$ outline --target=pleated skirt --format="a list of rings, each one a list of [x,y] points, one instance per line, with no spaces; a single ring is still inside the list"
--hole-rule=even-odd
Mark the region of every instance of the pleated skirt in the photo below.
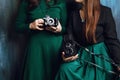
[[[113,68],[110,62],[109,62],[105,60],[108,59],[110,59],[108,53],[109,55],[108,50],[104,42],[100,42],[102,43],[98,43],[90,46],[85,47],[91,52],[86,51],[84,48],[80,48],[78,54],[79,54],[79,58],[76,60],[70,62],[66,62],[62,63],[58,72],[56,76],[55,80],[115,80],[113,76],[115,75],[109,72],[114,70],[113,69]],[[106,59],[105,59],[103,58],[107,58]]]

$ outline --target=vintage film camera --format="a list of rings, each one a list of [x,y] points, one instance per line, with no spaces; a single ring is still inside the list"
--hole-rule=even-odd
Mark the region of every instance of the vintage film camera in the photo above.
[[[47,16],[43,18],[44,22],[44,26],[47,27],[54,26],[52,27],[57,27],[58,23],[58,19],[56,17],[55,19],[50,17],[49,15],[45,15]]]
[[[73,56],[77,54],[79,49],[79,44],[73,40],[68,38],[67,34],[66,36],[65,34],[64,37],[62,45],[62,51],[66,52],[65,53],[65,57],[68,57]]]
[[[68,57],[73,56],[77,54],[76,45],[75,44],[71,42],[67,42],[66,44],[65,42],[65,45],[63,49],[65,50],[63,50],[65,53],[65,57]]]

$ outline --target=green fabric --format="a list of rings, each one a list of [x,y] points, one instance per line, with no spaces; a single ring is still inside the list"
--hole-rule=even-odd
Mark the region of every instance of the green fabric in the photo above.
[[[96,57],[87,52],[82,48],[80,48],[80,50],[78,54],[79,54],[79,59],[75,60],[75,61],[63,63],[60,68],[55,80],[113,80],[113,78],[112,74],[109,73],[101,69],[90,64],[86,62],[84,62],[84,60],[93,62],[107,70],[112,70],[112,65],[108,62],[103,59]],[[104,43],[100,43],[86,47],[91,51],[92,51],[97,54],[101,54],[108,58],[109,59],[108,55],[107,51],[108,52],[106,47]]]
[[[21,80],[55,80],[53,79],[58,69],[59,65],[58,56],[62,41],[62,35],[65,31],[66,19],[66,9],[65,0],[59,0],[56,5],[53,5],[53,1],[48,4],[52,6],[48,8],[48,7],[45,2],[45,0],[41,0],[39,6],[33,10],[29,11],[28,10],[27,8],[28,6],[27,2],[24,1],[20,6],[19,13],[18,11],[18,16],[16,20],[16,29],[21,32],[29,32],[30,34],[30,40],[28,44],[29,44],[26,50],[27,53],[26,54],[23,68],[22,72],[23,75]],[[62,26],[62,32],[58,33],[55,33],[47,31],[38,31],[30,30],[29,27],[29,23],[35,20],[36,19],[46,17],[44,16],[49,15],[53,18],[58,18]]]
[[[17,19],[16,17],[16,22],[15,26],[16,24],[16,29],[19,31],[24,31],[22,32],[30,31],[29,27],[29,23],[34,21],[36,19],[45,17],[47,15],[52,16],[50,17],[55,18],[59,19],[60,22],[62,26],[62,32],[60,34],[64,33],[65,32],[66,20],[66,15],[67,17],[66,12],[66,7],[65,0],[58,0],[57,4],[53,5],[51,4],[53,4],[53,0],[52,0],[47,4],[51,6],[52,7],[48,7],[46,4],[45,0],[41,0],[40,3],[40,5],[36,8],[33,10],[29,11],[28,8],[28,3],[25,1],[22,2],[19,9]]]

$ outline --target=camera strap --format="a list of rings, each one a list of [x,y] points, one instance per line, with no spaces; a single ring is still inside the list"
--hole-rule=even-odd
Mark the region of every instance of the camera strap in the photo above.
[[[118,68],[119,66],[119,65],[115,63],[112,59],[107,57],[102,54],[97,54],[91,51],[87,48],[82,46],[75,41],[75,43],[79,45],[80,48],[82,48],[88,53],[96,57],[103,59],[108,62],[112,64],[114,66]],[[120,76],[119,77],[120,73],[120,72],[115,72],[110,70],[106,70],[106,69],[90,61],[88,61],[84,59],[79,59],[81,60],[92,65],[101,69],[104,71],[108,72],[109,73],[117,75],[119,78]]]
[[[115,63],[112,59],[107,57],[107,56],[102,55],[104,54],[97,54],[91,51],[87,48],[83,46],[77,42],[75,40],[73,36],[73,30],[72,32],[73,29],[71,25],[70,24],[68,29],[67,27],[67,34],[69,34],[64,36],[64,41],[70,40],[75,43],[78,47],[79,48],[83,48],[87,53],[92,55],[101,59],[103,59],[111,64],[115,67],[118,68],[119,66],[119,65]],[[120,77],[119,74],[120,76],[120,71],[115,71],[107,70],[99,65],[93,62],[85,60],[86,59],[80,59],[87,63],[92,65],[98,68],[102,69],[102,70],[112,74],[115,74],[117,76],[115,77]]]
[[[83,48],[87,53],[99,58],[100,58],[110,63],[117,68],[120,66],[114,62],[111,58],[109,58],[106,56],[102,54],[97,54],[91,51],[87,48],[81,45],[77,42],[76,42],[72,36],[73,35],[68,34],[70,35],[64,35],[64,38],[63,38],[65,42],[70,41],[74,42],[74,44],[76,44],[79,48]],[[114,74],[120,77],[119,74],[120,76],[120,72],[115,72],[110,70],[106,70],[106,69],[102,67],[97,64],[90,61],[85,60],[83,59],[79,59],[94,66],[103,70],[104,71],[108,72],[109,73]]]

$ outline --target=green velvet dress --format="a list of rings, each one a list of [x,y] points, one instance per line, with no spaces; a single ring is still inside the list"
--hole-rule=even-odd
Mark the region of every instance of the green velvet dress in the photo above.
[[[35,9],[31,10],[28,9],[28,3],[25,1],[24,0],[20,6],[19,13],[18,11],[18,16],[16,20],[16,29],[24,33],[24,32],[28,32],[30,34],[30,38],[29,41],[28,46],[25,52],[27,52],[25,58],[24,64],[22,71],[22,80],[54,80],[54,77],[58,69],[59,65],[59,61],[58,56],[62,41],[62,36],[65,31],[66,19],[66,5],[64,0],[58,0],[58,1],[54,6],[54,1],[52,0],[46,4],[45,0],[41,0],[39,6],[38,5]],[[54,33],[49,31],[43,30],[45,31],[30,30],[29,27],[29,23],[34,21],[34,20],[39,18],[43,18],[47,15],[51,16],[50,17],[59,19],[60,22],[62,26],[62,31],[59,33]],[[48,6],[49,4],[49,8]]]

